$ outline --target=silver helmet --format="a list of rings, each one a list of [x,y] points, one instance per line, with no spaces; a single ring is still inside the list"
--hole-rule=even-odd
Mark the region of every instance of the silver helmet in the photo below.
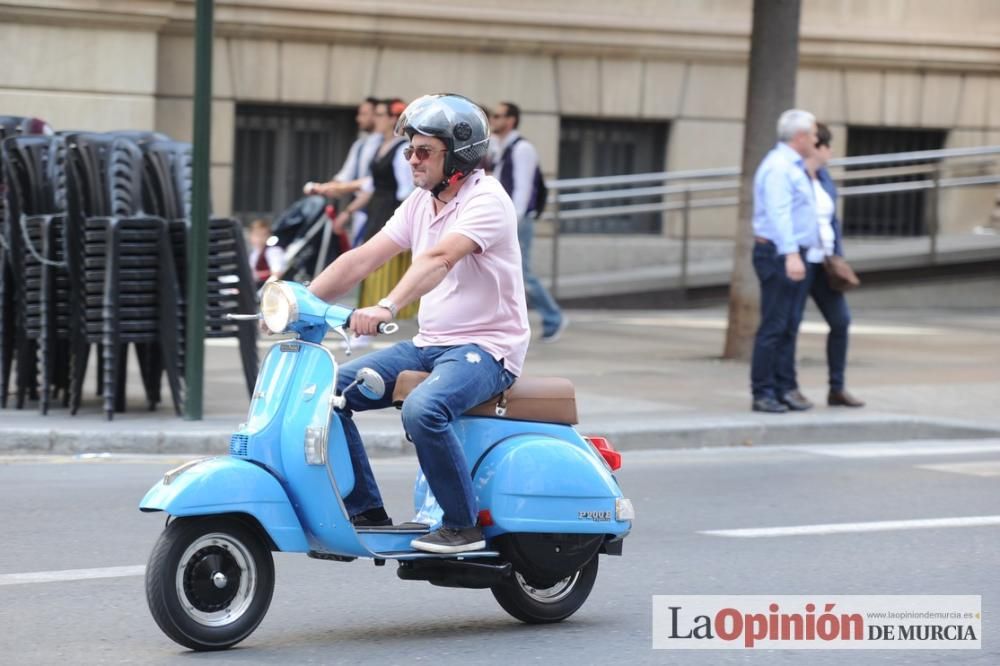
[[[481,107],[466,97],[455,94],[432,94],[423,96],[411,102],[399,117],[395,127],[395,135],[412,138],[415,133],[440,138],[446,145],[444,172],[446,181],[457,174],[459,178],[466,176],[478,165],[487,152],[490,132],[488,120]]]

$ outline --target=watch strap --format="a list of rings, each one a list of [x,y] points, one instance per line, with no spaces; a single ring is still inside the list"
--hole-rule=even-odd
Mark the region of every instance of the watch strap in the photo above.
[[[388,310],[393,318],[394,319],[398,316],[398,308],[392,301],[387,298],[383,298],[376,303],[377,307],[382,307]]]

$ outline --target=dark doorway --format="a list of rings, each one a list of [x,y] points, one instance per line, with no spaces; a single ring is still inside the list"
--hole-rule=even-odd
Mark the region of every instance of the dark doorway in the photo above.
[[[338,108],[248,105],[241,104],[236,107],[236,125],[233,206],[234,214],[245,222],[256,217],[272,217],[303,196],[302,187],[305,182],[327,180],[333,176],[346,158],[347,153],[357,134],[354,108]]]
[[[843,227],[845,235],[895,237],[921,236],[926,234],[928,212],[928,190],[909,191],[852,196],[845,199]],[[913,129],[851,126],[847,131],[847,153],[848,157],[941,149],[944,145],[947,131],[940,129]],[[907,182],[928,179],[928,174],[910,174],[897,176],[852,180],[847,183],[853,186]],[[930,161],[902,163],[894,166],[913,166]],[[872,168],[860,166],[852,170]],[[880,168],[894,165],[882,164]]]
[[[561,118],[558,174],[560,179],[619,175],[658,172],[664,169],[668,129],[668,123],[574,118]],[[563,221],[562,231],[581,233],[660,233],[662,216],[658,213],[636,214]],[[634,200],[600,201],[600,207],[640,202]],[[590,204],[577,204],[577,208],[587,208]]]

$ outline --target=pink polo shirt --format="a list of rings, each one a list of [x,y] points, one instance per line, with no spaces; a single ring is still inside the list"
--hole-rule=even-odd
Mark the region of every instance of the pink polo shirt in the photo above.
[[[419,332],[412,341],[419,347],[477,344],[499,361],[514,375],[520,376],[530,337],[515,211],[510,198],[497,180],[476,169],[467,179],[455,197],[435,216],[432,193],[421,189],[415,190],[401,205],[382,229],[392,241],[418,255],[431,249],[448,233],[459,233],[474,241],[481,250],[462,258],[435,288],[421,298],[418,317]]]

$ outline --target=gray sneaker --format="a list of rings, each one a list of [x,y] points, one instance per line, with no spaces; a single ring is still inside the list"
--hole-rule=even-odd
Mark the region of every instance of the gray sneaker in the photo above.
[[[411,546],[416,549],[427,552],[443,554],[458,553],[485,549],[485,542],[481,528],[477,527],[454,529],[443,527],[422,537],[411,541]]]
[[[562,335],[569,323],[568,317],[564,314],[561,318],[560,322],[556,329],[550,333],[544,334],[541,338],[541,342],[546,344],[553,343],[560,339]]]

